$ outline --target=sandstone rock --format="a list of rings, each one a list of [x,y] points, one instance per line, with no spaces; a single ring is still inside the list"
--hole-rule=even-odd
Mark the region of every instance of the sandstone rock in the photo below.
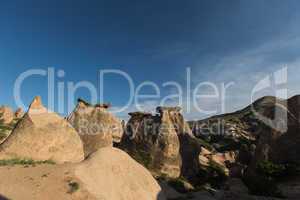
[[[166,199],[157,182],[145,168],[136,162],[125,153],[120,150],[109,147],[101,149],[93,154],[86,160],[81,163],[72,163],[57,165],[18,166],[0,167],[0,179],[5,181],[0,181],[1,200],[2,195],[8,199],[21,200],[33,200],[37,199],[50,200],[56,199],[61,200],[140,200],[164,200]]]
[[[83,160],[83,145],[75,129],[73,129],[69,123],[55,113],[49,111],[42,105],[40,97],[36,97],[30,106],[28,111],[25,115],[19,122],[11,134],[0,147],[0,159],[10,159],[14,158],[40,160],[51,160],[58,163],[69,162],[78,162]]]
[[[201,147],[201,155],[206,156],[212,155],[212,152],[207,149],[203,147]]]
[[[161,188],[149,172],[141,165],[137,163],[124,152],[115,148],[105,147],[107,148],[102,148],[90,156],[87,160],[80,164],[75,169],[75,175],[84,185],[89,192],[98,199],[117,200],[123,199],[130,200],[137,200],[141,199],[146,200],[150,200],[165,199],[163,194],[161,194]]]
[[[212,163],[217,165],[222,169],[224,170],[225,175],[229,176],[230,175],[228,167],[231,164],[235,163],[236,160],[235,159],[236,157],[235,152],[226,152],[222,153],[212,152],[203,147],[201,147],[201,151],[199,155],[199,164],[202,168],[206,168],[210,167]]]
[[[24,112],[22,108],[18,108],[14,114],[14,117],[17,119],[19,119],[23,117],[24,116]]]
[[[210,161],[208,157],[205,156],[200,154],[199,157],[199,163],[201,166],[208,167],[210,165]]]
[[[180,173],[181,163],[181,159],[179,153],[180,143],[173,123],[169,112],[160,110],[160,115],[153,116],[148,113],[144,113],[140,112],[130,113],[131,117],[126,126],[126,131],[122,139],[121,144],[121,148],[125,149],[131,155],[138,161],[148,168],[155,174],[161,175],[165,175],[169,177],[175,178],[179,177]]]
[[[14,117],[13,110],[9,107],[5,106],[1,106],[0,109],[0,121],[3,121],[4,124],[8,124],[11,123]]]
[[[126,133],[123,137],[121,143],[121,148],[126,151],[138,161],[148,168],[154,175],[161,176],[166,176],[170,178],[176,178],[180,175],[192,182],[197,181],[197,173],[200,171],[199,156],[202,146],[196,137],[194,137],[188,125],[185,121],[181,113],[179,107],[158,107],[156,116],[149,113],[140,112],[130,113],[131,117],[126,126]]]
[[[61,200],[98,200],[86,190],[83,183],[78,180],[74,174],[74,166],[69,164],[52,165],[46,164],[32,166],[30,165],[25,167],[20,165],[19,167],[18,165],[7,167],[0,167],[0,179],[5,181],[0,181],[0,189],[1,193],[0,198],[2,200]],[[71,184],[78,186],[72,189]]]
[[[13,112],[11,108],[3,106],[1,107],[0,108],[0,144],[4,142],[9,135],[10,135],[12,130],[15,126],[15,125],[18,121],[20,119],[15,117]]]
[[[231,152],[217,153],[213,154],[210,156],[211,160],[215,162],[216,163],[225,167],[229,164],[235,163],[236,159],[236,155],[235,152],[229,151]]]
[[[114,116],[108,112],[109,104],[103,104],[91,105],[87,103],[80,99],[79,98],[77,106],[67,119],[72,126],[76,129],[80,136],[84,144],[84,148],[85,156],[87,156],[96,151],[100,148],[108,146],[112,146],[113,141],[120,142],[123,132],[123,127],[121,121]]]

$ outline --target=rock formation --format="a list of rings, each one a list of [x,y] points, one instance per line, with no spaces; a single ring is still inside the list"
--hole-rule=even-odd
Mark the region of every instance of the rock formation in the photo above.
[[[179,140],[173,124],[170,118],[170,112],[164,111],[157,115],[153,116],[148,113],[137,112],[133,113],[128,113],[131,117],[126,126],[126,131],[122,139],[121,144],[121,148],[125,149],[128,153],[154,173],[159,175],[164,174],[170,177],[177,177],[180,175],[181,161],[180,154],[179,150],[180,146]]]
[[[299,110],[300,106],[300,96],[294,96],[286,101],[280,102],[280,106],[275,104],[274,107],[264,114],[271,119],[276,123],[286,125],[287,128],[282,131],[275,128],[269,127],[265,127],[263,134],[261,134],[257,147],[254,162],[257,162],[263,160],[269,160],[276,163],[289,163],[294,162],[300,165],[300,149],[299,145],[300,141],[300,114]],[[277,118],[275,119],[275,112],[287,112],[287,115],[281,114],[276,116]],[[281,105],[285,105],[285,110],[281,111],[282,109]]]
[[[134,200],[142,199],[149,200],[164,199],[162,194],[158,199],[161,188],[149,172],[141,165],[137,163],[124,152],[115,148],[106,147],[100,149],[84,162],[75,168],[75,176],[82,181],[90,193],[98,199],[121,200],[119,199]]]
[[[255,155],[247,171],[246,178],[250,185],[256,185],[255,189],[262,193],[264,189],[269,195],[282,195],[288,198],[298,196],[299,194],[298,190],[300,185],[300,149],[299,145],[300,141],[300,115],[299,111],[300,105],[300,96],[295,96],[287,100],[279,100],[263,113],[265,117],[271,120],[274,126],[263,126],[264,130],[260,136],[257,145]],[[284,193],[278,186],[279,184],[285,191]],[[284,177],[285,181],[280,180]]]
[[[8,124],[12,122],[14,118],[14,114],[12,109],[9,107],[5,106],[1,106],[0,109],[0,115],[1,113],[0,119],[4,124]]]
[[[0,145],[11,133],[11,132],[19,120],[20,119],[19,115],[17,116],[14,114],[11,108],[6,106],[2,106],[1,108],[0,106]]]
[[[232,113],[224,114],[197,121],[190,121],[189,124],[193,131],[193,134],[198,138],[203,140],[211,146],[215,155],[214,157],[218,157],[223,154],[224,155],[229,153],[235,157],[234,162],[230,161],[229,169],[231,175],[241,177],[254,156],[257,142],[257,139],[266,132],[266,126],[263,120],[268,120],[277,103],[282,105],[285,104],[281,100],[268,96],[259,99],[252,104],[241,110]]]
[[[109,104],[103,104],[91,105],[83,100],[79,99],[75,110],[71,113],[67,119],[72,126],[76,129],[80,136],[84,144],[84,148],[85,156],[87,156],[96,151],[100,148],[108,146],[112,146],[113,142],[120,142],[123,133],[123,129],[121,121],[110,113],[108,112]]]
[[[24,116],[24,112],[22,108],[19,108],[15,111],[14,116],[17,120],[18,119],[22,118]]]
[[[238,145],[247,141],[251,143],[256,141],[256,139],[260,136],[263,129],[263,123],[260,118],[260,116],[266,116],[266,113],[271,111],[278,100],[274,97],[267,96],[257,100],[252,104],[241,110],[231,113],[224,114],[215,116],[205,119],[197,121],[192,121],[188,122],[195,136],[202,138],[213,144],[219,152],[221,150],[231,148],[225,144],[219,144],[223,141],[229,142],[233,145],[236,145],[236,149],[240,149],[240,146]]]
[[[154,200],[166,200],[164,196],[161,192],[161,189],[157,182],[145,168],[136,162],[127,154],[118,149],[107,147],[101,149],[93,154],[86,160],[81,163],[72,164],[52,165],[43,164],[34,166],[26,166],[0,167],[0,176],[1,180],[7,180],[0,182],[0,188],[1,194],[9,199],[19,200],[28,199],[36,199],[51,200],[55,199],[78,200],[88,199],[89,200]]]
[[[22,119],[18,123],[10,135],[0,147],[0,159],[12,159],[14,158],[40,160],[51,160],[57,163],[70,162],[78,162],[84,159],[83,150],[83,146],[79,136],[75,129],[66,121],[55,113],[48,111],[42,104],[40,97],[36,97],[31,104],[28,111]]]
[[[124,149],[138,161],[143,164],[154,173],[152,174],[159,176],[165,176],[171,178],[176,178],[181,175],[191,177],[195,175],[195,171],[197,171],[199,163],[198,156],[200,152],[201,145],[197,144],[197,139],[193,136],[189,127],[185,121],[178,107],[157,107],[157,115],[153,115],[149,113],[137,112],[129,114],[131,117],[127,124],[125,133],[123,136],[120,147]]]

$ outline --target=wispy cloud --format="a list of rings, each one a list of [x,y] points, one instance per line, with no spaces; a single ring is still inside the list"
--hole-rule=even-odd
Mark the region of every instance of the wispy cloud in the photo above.
[[[299,82],[300,64],[300,57],[297,52],[300,50],[300,37],[288,35],[288,36],[274,40],[252,49],[242,52],[237,52],[232,55],[219,58],[217,62],[199,62],[196,68],[196,72],[193,73],[192,80],[194,86],[204,81],[208,81],[216,85],[219,90],[222,83],[227,84],[232,82],[233,84],[227,89],[225,99],[213,99],[210,101],[207,99],[199,99],[203,108],[208,108],[213,107],[218,108],[218,114],[225,112],[231,112],[243,108],[251,103],[251,96],[252,90],[257,83],[265,77],[284,67],[288,67],[288,82],[286,86],[288,90],[288,96],[292,96],[300,92]],[[276,90],[275,86],[263,91],[256,96],[256,98],[267,95],[277,96],[274,92]],[[185,113],[187,118],[202,118],[207,116],[195,111],[191,113]],[[208,93],[207,89],[202,89],[203,94]],[[220,106],[225,103],[225,110],[221,109]],[[209,66],[210,70],[205,71],[201,69],[208,68]]]

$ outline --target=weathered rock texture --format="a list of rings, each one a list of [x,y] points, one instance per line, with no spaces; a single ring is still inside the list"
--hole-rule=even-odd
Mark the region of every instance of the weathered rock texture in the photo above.
[[[234,159],[225,159],[225,162],[230,164],[226,166],[230,172],[230,175],[236,177],[241,177],[247,167],[251,162],[254,157],[258,138],[266,132],[266,125],[263,120],[269,120],[270,114],[274,110],[276,102],[283,103],[274,97],[267,96],[259,99],[252,104],[243,109],[236,112],[220,115],[197,121],[190,121],[189,123],[194,135],[198,138],[203,140],[211,146],[213,150],[214,158],[224,160],[221,155],[228,157],[229,154],[234,155]],[[274,121],[272,125],[277,124]]]
[[[119,199],[134,200],[144,199],[147,200],[153,200],[164,199],[160,192],[161,192],[161,188],[149,172],[141,165],[136,162],[124,152],[115,148],[106,147],[100,149],[89,157],[87,160],[80,164],[75,168],[75,175],[85,186],[90,193],[98,199],[121,200]]]
[[[87,156],[96,151],[100,148],[108,146],[112,146],[113,142],[120,142],[123,132],[123,127],[121,121],[110,113],[108,112],[109,104],[103,104],[91,105],[80,99],[79,99],[76,107],[74,111],[70,115],[67,119],[72,126],[76,129],[80,136],[84,144],[84,148],[85,156]]]
[[[165,200],[165,196],[161,193],[161,189],[156,181],[146,169],[135,161],[127,154],[118,149],[107,147],[101,149],[93,154],[86,160],[81,163],[56,165],[39,165],[26,167],[22,166],[0,167],[0,176],[1,180],[7,180],[0,182],[0,189],[1,193],[0,198],[5,197],[8,199],[21,200],[36,200],[40,199],[47,200],[59,199],[74,200]]]
[[[122,148],[124,149],[137,160],[153,172],[159,174],[165,174],[171,177],[178,177],[180,174],[181,162],[181,158],[179,152],[180,145],[178,137],[173,123],[170,118],[170,113],[167,111],[162,112],[158,115],[152,116],[151,114],[138,112],[128,114],[131,116],[131,117],[127,124],[125,133],[123,136],[121,143]]]
[[[66,121],[55,113],[49,111],[42,105],[40,97],[36,97],[30,106],[28,111],[22,119],[18,123],[11,134],[0,147],[0,159],[10,159],[15,158],[39,160],[51,160],[58,163],[69,162],[78,162],[84,159],[83,146],[79,136],[75,129]]]
[[[18,119],[22,118],[24,116],[24,112],[22,108],[19,108],[15,111],[14,116],[17,120]]]
[[[0,119],[3,123],[8,124],[12,122],[14,118],[14,114],[12,109],[9,107],[5,106],[1,106],[0,109],[0,115],[1,113]]]
[[[21,113],[20,109],[18,109],[16,113],[13,113],[12,109],[8,107],[4,106],[3,106],[1,107],[0,108],[0,144],[10,135],[13,129],[17,123],[23,116]]]
[[[279,129],[272,127],[264,127],[264,131],[261,135],[257,147],[254,162],[258,162],[264,160],[269,160],[276,163],[294,163],[300,165],[300,111],[300,96],[295,96],[285,101],[280,101],[278,100],[277,104],[274,104],[273,107],[265,112],[264,115],[265,116],[272,120],[274,124],[280,124],[280,126],[286,126],[286,128]],[[283,113],[286,112],[286,114]]]
[[[182,175],[193,176],[195,175],[194,170],[199,166],[198,157],[201,146],[196,142],[196,138],[194,138],[188,125],[185,121],[178,107],[157,107],[157,115],[152,115],[148,113],[137,112],[129,114],[131,117],[127,124],[125,133],[123,136],[120,147],[124,149],[137,160],[153,172],[153,174],[160,176],[161,175],[172,178],[176,178]]]
[[[268,96],[259,99],[252,104],[241,110],[231,113],[214,116],[207,119],[196,121],[190,121],[189,124],[195,136],[204,139],[210,143],[217,151],[221,152],[231,150],[240,150],[242,145],[254,144],[264,130],[265,125],[260,117],[265,117],[266,113],[272,111],[277,100],[275,97]]]
[[[214,135],[219,136],[223,136],[228,138],[232,138],[237,141],[244,140],[248,140],[253,141],[257,139],[263,129],[261,120],[258,117],[258,115],[264,115],[273,108],[277,100],[275,97],[267,96],[257,100],[252,104],[248,106],[241,110],[231,113],[224,114],[215,116],[205,119],[197,121],[190,121],[188,122],[192,130],[194,135],[201,137]]]
[[[263,190],[266,185],[272,185],[275,189],[270,188],[271,191],[275,190],[277,185],[279,184],[278,193],[288,198],[294,198],[300,195],[298,191],[300,183],[300,131],[300,96],[295,96],[287,100],[277,100],[274,104],[263,112],[263,116],[269,119],[271,126],[265,125],[262,133],[259,138],[255,154],[245,176],[250,185],[257,185],[259,191]],[[265,184],[258,184],[263,183]]]

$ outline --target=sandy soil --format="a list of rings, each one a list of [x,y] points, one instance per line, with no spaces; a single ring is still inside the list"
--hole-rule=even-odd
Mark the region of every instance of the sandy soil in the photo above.
[[[93,200],[95,199],[83,188],[82,183],[74,178],[71,165],[50,165],[46,165],[26,166],[8,166],[0,167],[0,195],[1,195],[0,199],[25,200],[51,200],[55,199],[78,200],[86,200],[84,199]],[[75,182],[79,184],[79,189],[71,194],[69,183],[71,182]]]

